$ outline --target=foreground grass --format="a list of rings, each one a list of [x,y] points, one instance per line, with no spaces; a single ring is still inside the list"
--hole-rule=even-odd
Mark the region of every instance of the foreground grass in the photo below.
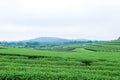
[[[0,80],[119,80],[120,78],[120,52],[95,52],[83,49],[84,48],[76,48],[74,51],[70,52],[63,52],[51,51],[47,51],[28,49],[11,48],[7,48],[5,49],[0,49]]]

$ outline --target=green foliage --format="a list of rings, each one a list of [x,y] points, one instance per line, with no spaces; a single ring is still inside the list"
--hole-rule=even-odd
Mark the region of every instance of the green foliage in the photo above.
[[[82,60],[81,62],[86,66],[88,66],[92,65],[92,60]]]
[[[93,51],[98,52],[120,52],[120,41],[119,40],[115,40],[115,41],[104,42],[95,44],[87,45],[84,46],[84,49]]]
[[[53,48],[53,50],[37,50],[33,49],[17,48],[3,48],[3,46],[0,50],[0,80],[119,80],[120,78],[120,49],[119,42],[115,41],[110,41],[112,42],[107,42],[94,44],[90,44],[78,45],[77,44],[73,45],[61,46]]]

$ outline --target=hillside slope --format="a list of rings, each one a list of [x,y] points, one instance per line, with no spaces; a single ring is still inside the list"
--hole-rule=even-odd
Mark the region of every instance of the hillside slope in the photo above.
[[[84,45],[83,47],[84,49],[98,52],[120,52],[120,40],[111,40],[113,41],[108,41],[94,44],[88,45]]]

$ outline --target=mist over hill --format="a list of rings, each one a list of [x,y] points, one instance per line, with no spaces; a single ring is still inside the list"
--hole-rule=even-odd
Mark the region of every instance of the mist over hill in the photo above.
[[[118,37],[118,40],[120,40],[120,37]]]
[[[31,39],[27,40],[19,41],[8,42],[6,41],[0,42],[0,46],[12,47],[16,47],[29,48],[38,48],[40,49],[43,48],[41,49],[46,48],[50,48],[56,46],[64,45],[77,44],[81,44],[90,43],[99,42],[94,40],[80,39],[68,39],[53,37],[40,37],[38,38]]]
[[[72,41],[68,39],[59,38],[55,37],[40,37],[38,38],[27,40],[23,41],[26,42],[34,42],[47,43],[62,43]]]

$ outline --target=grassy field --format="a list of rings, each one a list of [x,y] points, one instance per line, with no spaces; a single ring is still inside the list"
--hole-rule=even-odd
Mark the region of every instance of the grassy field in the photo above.
[[[71,48],[71,46],[73,50],[71,51],[59,51],[39,50],[30,49],[18,48],[0,48],[0,80],[120,80],[120,41],[113,41],[109,42],[105,42],[96,44],[86,44],[81,47],[81,45],[79,48],[79,45],[69,46],[67,47],[66,45],[66,49]]]

